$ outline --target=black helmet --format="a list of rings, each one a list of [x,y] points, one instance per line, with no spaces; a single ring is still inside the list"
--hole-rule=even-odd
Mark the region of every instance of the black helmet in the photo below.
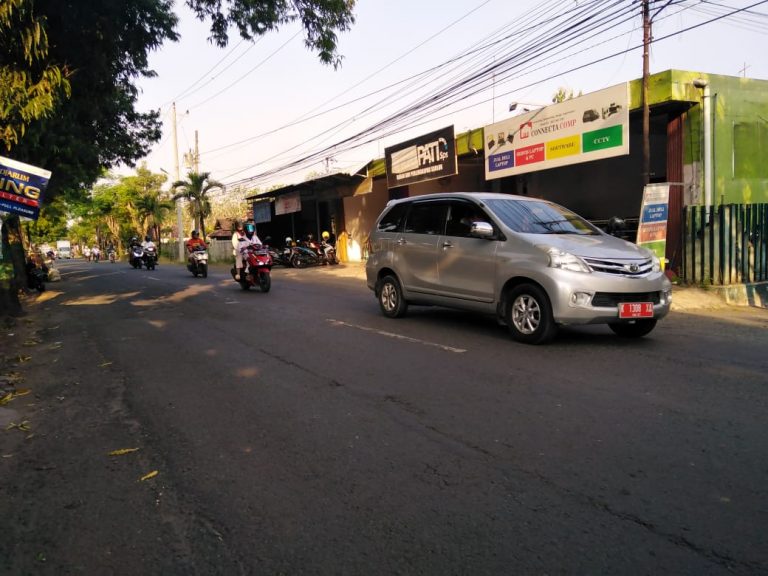
[[[150,236],[148,235],[145,236],[145,241],[148,242],[152,241],[151,240]]]
[[[198,238],[199,236],[199,232],[197,230],[193,230],[191,233],[192,238]]]

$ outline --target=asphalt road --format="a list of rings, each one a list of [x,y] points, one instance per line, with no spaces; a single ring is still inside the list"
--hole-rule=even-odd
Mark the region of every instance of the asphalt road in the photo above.
[[[0,574],[470,574],[683,574],[768,574],[768,443],[766,439],[768,311],[734,308],[670,314],[646,340],[622,341],[605,327],[566,328],[548,347],[516,345],[493,319],[442,309],[411,309],[406,319],[385,319],[361,279],[337,277],[331,269],[274,270],[272,292],[242,292],[222,268],[199,280],[177,265],[162,265],[155,271],[77,261],[60,265],[65,277],[31,308],[30,318],[2,342],[32,359],[16,367],[34,394],[9,403],[15,423],[27,419],[31,432],[8,429],[0,442]],[[107,454],[120,448],[139,448],[120,457]],[[26,326],[29,348],[17,348]]]

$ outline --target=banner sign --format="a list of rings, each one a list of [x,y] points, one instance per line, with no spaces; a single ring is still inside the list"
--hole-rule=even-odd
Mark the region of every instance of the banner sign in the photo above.
[[[14,214],[34,220],[38,218],[43,199],[43,194],[50,178],[51,172],[34,166],[0,156],[0,211]]]
[[[457,174],[457,165],[454,127],[450,126],[393,146],[385,148],[385,156],[388,188],[394,188],[414,183],[436,179]]]
[[[253,203],[252,210],[253,218],[255,223],[263,223],[271,221],[271,203],[268,201],[258,201]]]
[[[484,127],[485,152],[486,156],[485,175],[487,180],[617,156],[629,154],[629,91],[627,82],[616,86],[575,98],[530,112]]]
[[[275,215],[281,215],[301,211],[301,201],[300,192],[295,192],[275,197]]]
[[[651,250],[661,261],[663,270],[665,263],[669,192],[670,184],[651,184],[646,186],[644,190],[641,211],[637,233],[637,244]]]

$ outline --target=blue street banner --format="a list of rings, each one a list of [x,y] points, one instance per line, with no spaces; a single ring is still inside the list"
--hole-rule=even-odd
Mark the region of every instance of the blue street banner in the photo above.
[[[653,251],[659,257],[663,270],[666,263],[665,259],[667,235],[669,193],[670,185],[665,183],[646,185],[644,189],[636,243]]]
[[[37,220],[43,199],[43,195],[51,176],[51,172],[37,167],[0,156],[0,211],[21,216],[33,220]]]

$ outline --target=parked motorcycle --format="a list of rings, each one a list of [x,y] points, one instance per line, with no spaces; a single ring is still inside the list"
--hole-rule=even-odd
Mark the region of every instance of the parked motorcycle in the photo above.
[[[144,251],[141,245],[132,245],[130,248],[129,259],[131,266],[135,269],[141,268],[143,263]]]
[[[148,270],[153,270],[155,269],[158,257],[157,250],[155,247],[150,246],[143,249],[143,260],[145,265]]]
[[[321,265],[323,262],[318,252],[314,249],[305,244],[294,246],[292,249],[290,257],[290,265],[295,268],[304,268],[311,266]]]
[[[336,254],[336,250],[334,246],[324,240],[320,243],[320,248],[324,254],[324,257],[327,263],[331,265],[335,265],[340,264]]]
[[[192,273],[194,277],[202,276],[203,278],[207,278],[208,272],[208,252],[206,248],[202,246],[196,246],[188,256],[187,265],[187,269]]]
[[[234,267],[230,270],[233,277],[240,285],[243,290],[249,290],[251,286],[258,286],[262,292],[269,292],[271,287],[271,270],[273,262],[268,250],[260,245],[251,245],[242,249],[244,268],[240,273],[239,281],[237,276],[238,272]]]

